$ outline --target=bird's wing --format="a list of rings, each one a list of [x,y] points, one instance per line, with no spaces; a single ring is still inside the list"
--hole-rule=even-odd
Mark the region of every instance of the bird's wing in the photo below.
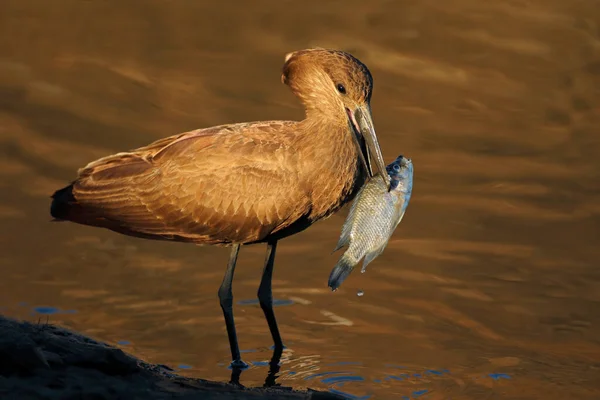
[[[294,135],[288,131],[290,124],[279,122],[229,125],[194,131],[160,140],[144,147],[97,160],[79,171],[79,178],[73,183],[73,194],[79,206],[107,226],[124,232],[204,243],[250,242],[260,240],[269,234],[285,228],[301,217],[309,206],[309,199],[299,182],[294,152],[290,146]]]

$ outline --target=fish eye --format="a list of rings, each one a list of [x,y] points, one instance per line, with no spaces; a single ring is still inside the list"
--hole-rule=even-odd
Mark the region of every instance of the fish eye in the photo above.
[[[346,89],[344,85],[340,83],[338,83],[336,87],[337,87],[338,92],[342,94],[346,94]]]

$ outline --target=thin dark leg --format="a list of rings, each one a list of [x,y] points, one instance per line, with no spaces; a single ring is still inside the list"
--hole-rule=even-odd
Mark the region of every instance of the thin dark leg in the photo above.
[[[244,387],[243,386],[240,382],[240,378],[242,373],[244,370],[244,368],[231,367],[231,378],[229,383],[240,387]]]
[[[240,246],[239,244],[233,244],[226,272],[221,285],[219,289],[218,294],[226,325],[230,346],[232,358],[231,368],[245,368],[248,366],[241,359],[237,338],[233,314],[233,305],[232,282]]]
[[[258,298],[268,324],[274,343],[275,352],[282,351],[284,346],[279,332],[273,309],[273,303],[271,285],[277,241],[268,242],[265,264],[261,281],[258,291]]]

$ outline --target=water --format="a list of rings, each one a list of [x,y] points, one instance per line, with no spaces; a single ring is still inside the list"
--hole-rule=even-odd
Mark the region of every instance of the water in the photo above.
[[[316,44],[350,49],[369,66],[374,76],[373,112],[386,163],[402,151],[420,165],[409,210],[383,254],[370,265],[369,274],[353,273],[334,294],[327,287],[327,277],[337,258],[333,253],[346,210],[279,244],[273,283],[278,321],[286,346],[277,380],[281,385],[327,389],[369,399],[599,398],[600,326],[599,173],[600,71],[597,3],[590,1],[479,2],[474,0],[332,4],[259,1],[226,8],[209,2],[99,2],[61,1],[61,7],[39,7],[38,1],[4,0],[0,6],[0,198],[0,312],[11,316],[59,323],[118,346],[151,362],[166,364],[185,375],[229,381],[227,337],[216,293],[229,256],[226,249],[145,241],[87,227],[49,222],[49,194],[74,178],[76,169],[100,156],[142,145],[171,133],[234,121],[302,118],[302,109],[279,79],[285,53]],[[262,385],[267,375],[272,343],[256,297],[265,248],[255,245],[241,250],[234,283],[235,313],[243,356],[251,367],[240,376],[243,385]],[[359,288],[370,295],[356,297]]]

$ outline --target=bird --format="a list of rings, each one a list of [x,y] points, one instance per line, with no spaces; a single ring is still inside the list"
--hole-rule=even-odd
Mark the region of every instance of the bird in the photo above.
[[[373,88],[373,77],[367,66],[351,54],[341,50],[321,48],[309,48],[285,54],[281,80],[303,104],[306,116],[298,121],[276,120],[227,124],[193,130],[157,140],[145,146],[100,158],[79,169],[76,178],[67,186],[54,192],[49,209],[54,221],[66,221],[105,229],[138,238],[230,247],[229,261],[218,294],[227,330],[233,369],[247,366],[241,358],[234,320],[232,284],[240,246],[266,244],[266,256],[257,296],[268,325],[276,351],[280,354],[284,347],[273,309],[271,284],[278,241],[304,230],[316,222],[330,216],[354,198],[362,185],[379,172],[386,170],[374,126],[370,104]]]

